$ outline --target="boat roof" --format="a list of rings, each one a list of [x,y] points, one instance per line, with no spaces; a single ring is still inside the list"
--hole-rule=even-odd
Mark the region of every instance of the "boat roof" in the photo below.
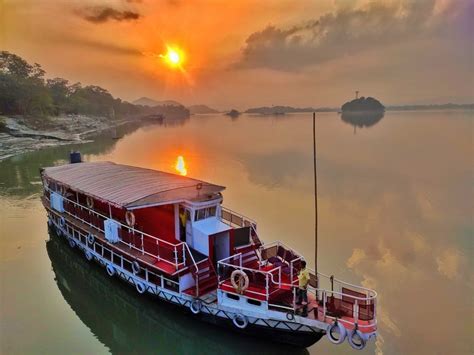
[[[43,176],[56,181],[77,191],[122,208],[131,209],[188,201],[202,201],[213,199],[217,193],[223,191],[225,187],[183,176],[150,169],[118,164],[111,162],[105,161],[101,162],[87,162],[50,167],[43,169]]]

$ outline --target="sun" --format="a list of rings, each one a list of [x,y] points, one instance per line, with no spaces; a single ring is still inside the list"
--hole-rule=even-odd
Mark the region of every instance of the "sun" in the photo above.
[[[182,65],[184,61],[184,53],[180,48],[176,47],[167,46],[167,51],[165,54],[161,54],[159,55],[164,61],[167,65],[173,68],[182,68]]]

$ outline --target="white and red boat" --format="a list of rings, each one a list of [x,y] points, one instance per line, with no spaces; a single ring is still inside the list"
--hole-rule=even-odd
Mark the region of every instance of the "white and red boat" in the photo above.
[[[80,249],[87,260],[95,261],[102,265],[110,277],[118,277],[133,285],[140,294],[147,293],[187,310],[203,320],[230,328],[240,332],[302,347],[309,347],[325,335],[332,343],[340,344],[347,340],[354,349],[363,349],[368,341],[376,336],[376,291],[350,284],[324,274],[311,272],[308,290],[308,304],[301,306],[296,303],[296,289],[303,256],[280,242],[262,243],[257,232],[257,224],[252,220],[222,206],[224,187],[187,177],[163,172],[106,162],[85,162],[45,168],[41,170],[44,192],[42,200],[47,212],[49,225],[73,247]]]

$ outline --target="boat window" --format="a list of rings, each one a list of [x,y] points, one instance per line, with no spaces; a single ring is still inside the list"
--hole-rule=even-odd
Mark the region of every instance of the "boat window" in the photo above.
[[[231,299],[238,301],[240,300],[240,297],[237,295],[229,293],[226,293],[226,296]]]
[[[204,208],[197,210],[195,214],[195,221],[197,221],[205,219],[210,217],[214,217],[216,214],[216,206],[211,206],[213,207]]]
[[[247,299],[247,302],[250,304],[257,306],[261,306],[261,302],[257,300],[251,299]]]

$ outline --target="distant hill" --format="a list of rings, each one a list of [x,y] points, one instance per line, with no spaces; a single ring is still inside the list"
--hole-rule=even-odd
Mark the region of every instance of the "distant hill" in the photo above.
[[[456,104],[448,103],[446,104],[438,104],[416,105],[408,105],[392,106],[388,106],[386,110],[397,111],[403,111],[426,110],[474,110],[474,104]]]
[[[296,108],[288,106],[278,106],[266,107],[267,106],[263,107],[251,108],[245,111],[245,113],[257,114],[270,115],[279,115],[289,113],[307,112],[311,112],[318,111],[317,109],[311,107],[301,108]]]
[[[355,99],[342,105],[341,110],[343,113],[370,112],[385,112],[385,107],[378,100],[371,97],[362,97]]]
[[[142,97],[132,102],[133,104],[138,105],[147,106],[151,107],[168,105],[175,106],[185,106],[180,103],[176,101],[172,100],[167,100],[159,101],[146,97]]]
[[[188,107],[189,110],[191,114],[206,114],[216,113],[220,112],[216,110],[205,105],[199,104],[197,105],[192,105]]]
[[[224,114],[228,116],[229,116],[233,118],[234,118],[238,117],[241,113],[237,110],[235,109],[233,109],[228,112]]]

